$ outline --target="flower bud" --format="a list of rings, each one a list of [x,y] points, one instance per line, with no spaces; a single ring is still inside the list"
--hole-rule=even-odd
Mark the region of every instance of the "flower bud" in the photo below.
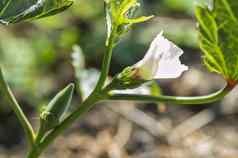
[[[59,124],[64,119],[65,115],[66,111],[67,112],[71,102],[74,89],[74,85],[72,84],[70,84],[56,95],[45,108],[42,112],[40,118],[41,116],[41,125],[45,132],[53,128]]]
[[[161,33],[157,35],[157,36],[153,41],[148,51],[143,59],[134,65],[126,68],[120,73],[114,77],[109,87],[107,87],[111,90],[118,90],[131,89],[136,88],[140,86],[144,83],[151,80],[157,79],[172,78],[176,78],[180,76],[184,71],[188,70],[188,67],[180,63],[179,57],[183,54],[183,50],[178,47],[170,41],[163,37],[162,33]]]

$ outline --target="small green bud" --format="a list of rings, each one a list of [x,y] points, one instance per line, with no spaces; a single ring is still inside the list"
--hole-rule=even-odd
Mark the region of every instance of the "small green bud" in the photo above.
[[[146,80],[142,79],[138,76],[138,69],[133,67],[127,67],[120,73],[114,77],[110,85],[110,89],[122,90],[125,89],[131,89],[139,87],[142,84],[146,82]]]
[[[69,107],[71,103],[73,93],[74,89],[74,85],[72,84],[70,84],[56,95],[50,102],[42,111],[40,116],[41,118],[41,125],[44,130],[44,131],[48,131],[52,129],[56,126],[61,122],[62,122]]]

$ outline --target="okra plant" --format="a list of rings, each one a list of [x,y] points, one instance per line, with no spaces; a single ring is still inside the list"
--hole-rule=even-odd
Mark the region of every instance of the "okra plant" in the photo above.
[[[42,111],[39,116],[40,120],[40,127],[37,132],[33,129],[31,124],[23,112],[4,78],[2,70],[0,72],[0,94],[15,113],[24,131],[29,144],[28,149],[27,158],[38,158],[56,138],[99,102],[106,100],[130,100],[148,102],[171,102],[176,104],[197,105],[214,102],[221,99],[225,96],[235,87],[238,80],[238,10],[238,0],[213,0],[213,5],[204,3],[196,6],[195,13],[198,24],[199,40],[199,44],[203,54],[204,65],[206,65],[207,69],[222,76],[226,82],[224,88],[214,93],[208,95],[191,97],[171,96],[157,95],[159,96],[133,93],[127,93],[127,90],[137,88],[148,82],[163,78],[178,78],[184,71],[188,71],[188,66],[181,64],[179,58],[184,51],[163,36],[163,32],[160,32],[156,35],[143,59],[131,66],[127,67],[121,72],[116,75],[110,80],[108,78],[113,50],[120,43],[121,37],[129,31],[135,25],[152,19],[155,16],[135,16],[135,12],[140,6],[138,0],[104,0],[105,6],[105,12],[107,31],[105,34],[105,45],[106,49],[102,63],[101,73],[98,81],[94,89],[90,95],[82,101],[76,110],[72,111],[68,110],[71,103],[72,96],[74,91],[74,83],[70,84],[56,95]],[[68,0],[0,0],[0,23],[6,27],[9,25],[27,20],[33,20],[50,16],[60,13],[73,5],[73,1]]]

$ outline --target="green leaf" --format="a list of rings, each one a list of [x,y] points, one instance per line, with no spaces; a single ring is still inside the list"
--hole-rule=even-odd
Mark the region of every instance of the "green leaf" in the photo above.
[[[237,81],[238,79],[238,19],[238,0],[214,0],[214,5],[212,10],[207,6],[196,6],[196,17],[199,24],[200,36],[199,40],[200,46],[204,54],[204,63],[210,71],[223,75],[226,80],[231,81]]]
[[[70,84],[56,95],[50,102],[43,110],[40,117],[41,119],[41,128],[45,130],[43,131],[48,131],[56,126],[63,121],[64,118],[66,113],[68,110],[71,103],[73,93],[74,89],[74,85],[72,84]]]
[[[30,19],[37,19],[49,16],[54,15],[63,11],[69,7],[73,4],[73,1],[69,0],[1,0],[0,5],[0,23],[4,24],[15,23],[25,20]]]
[[[154,17],[152,16],[147,16],[149,17],[144,16],[140,17],[135,17],[135,14],[136,10],[140,7],[140,3],[139,5],[138,0],[105,0],[106,16],[108,32],[107,43],[105,44],[108,44],[108,41],[112,33],[112,31],[115,27],[116,28],[115,32],[117,36],[117,40],[119,40],[119,37],[123,34],[129,31],[132,25],[137,23],[141,23],[149,20]]]

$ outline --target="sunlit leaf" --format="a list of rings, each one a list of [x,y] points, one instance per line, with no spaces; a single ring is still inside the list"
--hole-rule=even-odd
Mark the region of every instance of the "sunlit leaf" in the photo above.
[[[204,55],[204,62],[206,66],[207,66],[209,70],[223,75],[225,79],[230,80],[237,81],[238,79],[238,19],[238,0],[214,0],[214,5],[211,11],[211,7],[205,6],[198,6],[196,9],[196,16],[199,23],[200,33],[200,46],[203,51]]]
[[[25,20],[30,19],[36,19],[54,15],[63,11],[69,7],[73,4],[73,1],[69,0],[2,0],[0,3],[0,23],[4,24],[15,23]]]

